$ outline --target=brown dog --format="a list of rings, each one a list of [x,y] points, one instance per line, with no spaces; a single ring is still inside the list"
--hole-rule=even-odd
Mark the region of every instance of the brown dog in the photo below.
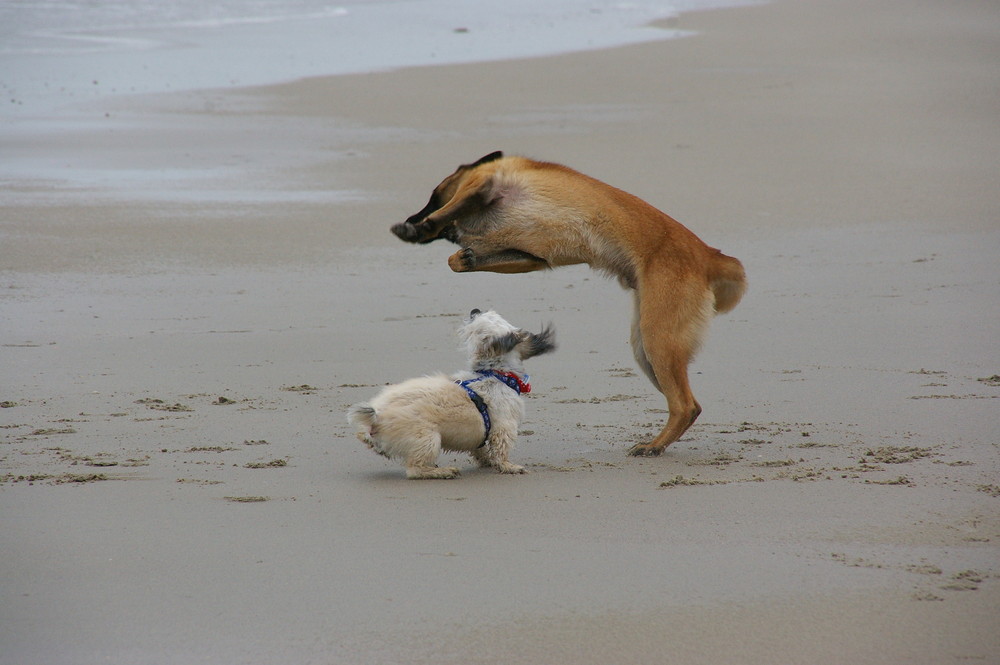
[[[614,276],[635,294],[631,341],[636,360],[654,385],[666,397],[670,415],[665,427],[652,442],[631,447],[630,455],[657,456],[693,424],[702,411],[689,386],[687,368],[705,335],[713,312],[727,312],[738,304],[747,286],[742,263],[707,245],[680,223],[638,198],[564,166],[495,153],[458,169],[435,188],[426,207],[391,230],[404,241],[426,243],[443,237],[463,247],[447,260],[454,272],[481,271],[519,273],[582,263]]]

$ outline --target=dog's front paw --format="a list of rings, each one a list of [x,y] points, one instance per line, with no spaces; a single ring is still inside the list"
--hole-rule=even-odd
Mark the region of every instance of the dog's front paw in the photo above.
[[[475,270],[476,264],[476,256],[473,250],[468,247],[457,252],[449,257],[448,262],[449,267],[455,272],[466,272]]]
[[[523,466],[517,465],[507,462],[503,462],[496,465],[497,472],[505,474],[526,474],[527,470]]]
[[[406,474],[408,479],[452,479],[460,476],[460,470],[456,467],[422,467],[415,466],[407,468]]]
[[[628,450],[628,455],[640,457],[656,457],[663,453],[664,448],[651,445],[652,444],[637,444]]]

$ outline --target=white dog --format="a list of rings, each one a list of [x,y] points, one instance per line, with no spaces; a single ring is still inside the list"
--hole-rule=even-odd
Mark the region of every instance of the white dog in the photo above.
[[[537,335],[514,327],[495,312],[474,309],[458,333],[470,357],[470,369],[450,376],[441,374],[412,379],[385,388],[369,402],[356,404],[348,411],[348,418],[357,428],[358,438],[379,454],[404,461],[408,479],[453,478],[460,474],[457,467],[436,467],[436,460],[442,450],[470,452],[482,467],[491,466],[501,473],[525,473],[524,467],[508,462],[508,454],[516,438],[523,411],[521,394],[531,391],[522,363],[524,359],[549,352],[555,349],[553,330],[547,326]]]

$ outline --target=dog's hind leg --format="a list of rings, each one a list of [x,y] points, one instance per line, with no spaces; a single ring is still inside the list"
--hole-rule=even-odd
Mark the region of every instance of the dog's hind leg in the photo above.
[[[640,304],[638,291],[633,289],[633,315],[630,340],[635,359],[640,368],[659,392],[660,385],[653,368],[647,356],[644,346],[640,324]]]
[[[436,461],[441,451],[441,435],[435,431],[426,434],[412,444],[412,449],[405,459],[406,475],[408,479],[451,479],[460,476],[460,470],[456,467],[437,467]]]
[[[712,313],[712,299],[706,288],[675,288],[666,294],[654,291],[644,297],[640,291],[636,298],[638,320],[634,323],[632,340],[637,361],[668,401],[669,416],[666,425],[652,442],[634,445],[628,452],[634,456],[655,456],[661,454],[665,448],[680,438],[700,415],[701,409],[690,388],[688,377],[688,366],[700,344]]]

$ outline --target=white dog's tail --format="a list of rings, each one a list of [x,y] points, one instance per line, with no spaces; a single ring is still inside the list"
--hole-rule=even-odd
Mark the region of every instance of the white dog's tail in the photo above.
[[[348,419],[357,429],[358,436],[367,443],[371,443],[376,424],[376,411],[369,403],[364,402],[353,405],[348,412]]]

